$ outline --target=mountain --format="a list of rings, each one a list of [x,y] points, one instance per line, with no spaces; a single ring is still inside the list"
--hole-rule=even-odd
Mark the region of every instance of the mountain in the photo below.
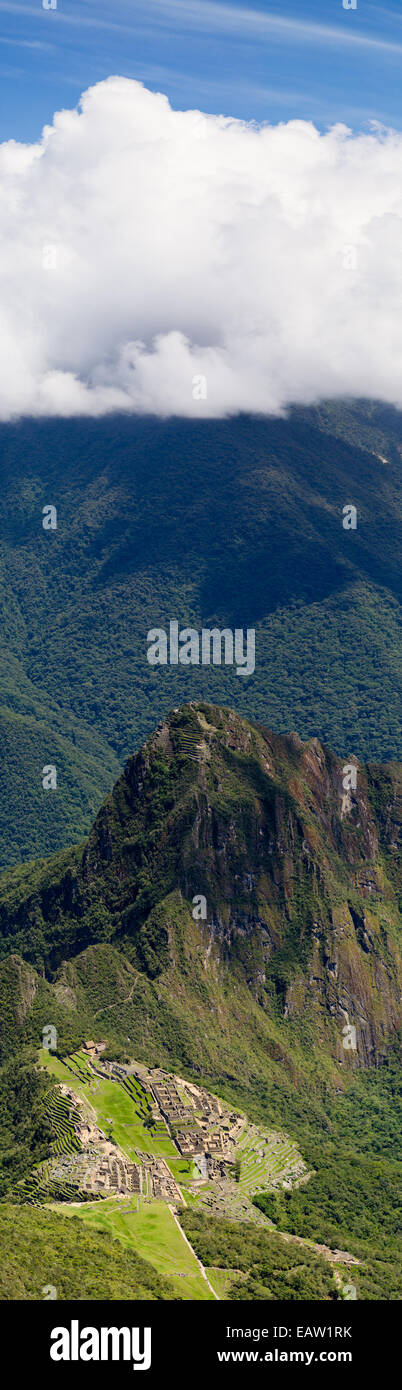
[[[0,880],[0,974],[3,1128],[0,1134],[0,1194],[45,1156],[47,1144],[41,1073],[31,1069],[46,1025],[56,1028],[58,1057],[69,1057],[87,1037],[107,1044],[105,1057],[163,1067],[206,1085],[261,1124],[280,1125],[296,1140],[312,1177],[295,1191],[257,1199],[278,1230],[349,1252],[362,1263],[361,1297],[395,1297],[400,1286],[396,1255],[394,1186],[399,1181],[396,1053],[401,1001],[400,890],[401,766],[354,763],[356,777],[315,737],[304,744],[296,733],[280,736],[226,708],[196,702],[172,712],[127,764],[82,844],[45,860],[8,870]],[[202,1215],[193,1225],[195,1250],[217,1249],[209,1264],[220,1265],[231,1238],[229,1227],[206,1226]]]
[[[85,845],[48,860],[8,871],[0,880],[0,953],[17,997],[21,1026],[30,1018],[33,1002],[43,995],[45,1012],[53,995],[71,1020],[76,1010],[111,1007],[108,1027],[142,1046],[145,1009],[148,1051],[151,1044],[178,1061],[202,1067],[209,1075],[258,1076],[267,1063],[295,1078],[310,1066],[303,1054],[303,1037],[308,1016],[309,1047],[317,1050],[316,1064],[334,1078],[352,1066],[380,1062],[398,1027],[400,992],[397,870],[401,820],[401,768],[397,766],[355,765],[356,789],[344,792],[345,768],[316,738],[303,745],[297,734],[278,736],[228,710],[194,704],[173,712],[128,764],[97,816]],[[356,1029],[356,1047],[344,1047],[346,1028]],[[233,1065],[240,1022],[242,1031],[241,1057]],[[194,1047],[194,1019],[199,1033]],[[19,1022],[13,1014],[11,1033]]]
[[[376,404],[353,402],[292,411],[284,419],[238,417],[235,422],[132,419],[25,421],[0,427],[0,597],[1,611],[0,708],[1,794],[8,813],[0,835],[0,862],[4,867],[61,849],[87,834],[96,810],[126,758],[170,709],[194,699],[228,705],[282,733],[293,728],[303,740],[317,736],[347,762],[351,756],[383,762],[401,756],[401,674],[399,613],[401,558],[400,462],[402,447],[402,416],[397,412]],[[232,667],[149,666],[146,633],[155,626],[167,628],[171,619],[184,626],[253,627],[256,631],[255,674],[240,678]],[[50,764],[57,767],[57,790],[44,791],[41,771]],[[356,506],[357,529],[343,529],[343,508]],[[57,509],[57,529],[43,529],[44,508]]]

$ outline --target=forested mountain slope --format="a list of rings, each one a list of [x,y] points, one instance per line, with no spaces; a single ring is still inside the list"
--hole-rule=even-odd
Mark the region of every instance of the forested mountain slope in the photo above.
[[[0,427],[0,594],[2,625],[0,672],[1,795],[8,814],[0,836],[1,862],[4,866],[61,848],[82,836],[123,761],[172,707],[194,698],[229,705],[281,732],[293,729],[303,738],[317,736],[342,756],[386,761],[401,756],[399,608],[401,563],[400,467],[402,416],[388,408],[353,403],[292,412],[287,419],[247,418],[202,422],[123,419],[24,422]],[[253,676],[239,677],[232,667],[151,667],[147,661],[146,633],[153,626],[167,627],[172,618],[184,626],[256,627],[256,667]],[[42,767],[57,765],[58,790],[47,794],[42,787]],[[348,503],[357,507],[357,530],[343,530],[342,513]],[[43,507],[57,507],[57,531],[43,529]]]
[[[316,1049],[315,1066],[333,1079],[352,1066],[382,1061],[400,1020],[400,979],[398,882],[401,812],[401,768],[356,765],[356,789],[344,793],[342,763],[315,739],[304,745],[297,735],[277,736],[230,711],[207,705],[191,705],[173,712],[130,761],[98,814],[86,844],[46,861],[7,871],[0,881],[0,946],[9,998],[25,999],[24,1017],[56,1005],[68,1029],[82,1009],[87,1023],[95,1011],[111,1004],[107,1028],[149,1049],[152,1040],[165,1054],[214,1075],[263,1075],[269,1062],[271,1074],[306,1077]],[[356,1029],[355,1047],[345,1050],[344,1031],[349,1025]],[[18,1015],[10,1014],[11,1048]],[[105,1028],[104,1013],[96,1027]]]
[[[397,1260],[398,1114],[397,1042],[401,1005],[400,894],[401,766],[356,763],[356,788],[344,793],[342,761],[315,739],[303,743],[296,734],[278,736],[231,711],[206,704],[193,704],[171,713],[128,764],[100,810],[87,840],[73,849],[5,873],[0,880],[0,1112],[0,1197],[45,1157],[49,1140],[45,1079],[33,1066],[47,1024],[56,1028],[58,1056],[70,1055],[88,1037],[107,1042],[106,1056],[163,1066],[208,1086],[260,1124],[283,1128],[297,1143],[312,1177],[298,1190],[260,1199],[278,1229],[349,1251],[358,1259],[359,1298],[398,1298],[401,1286]],[[232,1230],[202,1222],[194,1227],[195,1248],[214,1265],[225,1264]],[[256,1257],[260,1273],[249,1280],[245,1297],[259,1297],[270,1283],[270,1254],[265,1248]]]

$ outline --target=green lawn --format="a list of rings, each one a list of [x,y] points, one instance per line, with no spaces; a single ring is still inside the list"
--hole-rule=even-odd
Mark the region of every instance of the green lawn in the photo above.
[[[206,1268],[206,1273],[211,1284],[218,1296],[219,1300],[225,1300],[227,1296],[232,1284],[240,1279],[245,1277],[241,1271],[230,1269],[223,1269],[212,1266]]]
[[[65,1205],[54,1209],[62,1210],[63,1215],[79,1216],[93,1229],[106,1231],[148,1261],[158,1273],[162,1274],[173,1282],[176,1293],[186,1300],[212,1300],[213,1296],[201,1274],[195,1255],[189,1248],[167,1205],[158,1201],[147,1202],[130,1199],[126,1200],[106,1199],[102,1202],[69,1207]]]
[[[197,1166],[191,1161],[189,1162],[186,1158],[176,1155],[176,1158],[169,1158],[169,1167],[181,1188],[186,1187],[196,1178],[200,1176]]]

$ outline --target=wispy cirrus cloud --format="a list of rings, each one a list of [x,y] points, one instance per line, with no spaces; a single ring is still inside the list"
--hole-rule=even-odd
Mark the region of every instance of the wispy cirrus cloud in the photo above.
[[[26,40],[0,35],[0,45],[4,46],[21,48],[36,51],[53,51],[54,46],[50,43],[37,40]]]
[[[96,29],[130,35],[137,33],[139,21],[151,29],[157,25],[189,32],[266,40],[274,39],[287,44],[310,44],[347,49],[375,50],[399,57],[402,53],[402,43],[397,39],[383,37],[381,30],[373,33],[364,32],[360,18],[358,27],[352,26],[349,16],[341,9],[338,24],[329,24],[295,16],[287,16],[250,6],[235,6],[223,0],[115,0],[113,9],[101,0],[87,0],[86,13],[81,2],[74,5],[74,0],[68,9],[60,8],[52,14],[58,24],[81,29]],[[16,0],[0,0],[0,12],[43,20],[44,13],[39,4],[20,3]]]
[[[224,0],[220,3],[215,0],[172,0],[152,0],[152,18],[166,24],[192,28],[201,31],[253,37],[258,36],[262,39],[276,38],[289,43],[301,42],[342,47],[374,48],[397,55],[402,53],[402,43],[397,40],[382,38],[381,33],[369,34],[364,32],[360,24],[358,28],[352,28],[344,11],[337,25],[318,22],[307,19],[281,15],[251,7],[232,6]]]

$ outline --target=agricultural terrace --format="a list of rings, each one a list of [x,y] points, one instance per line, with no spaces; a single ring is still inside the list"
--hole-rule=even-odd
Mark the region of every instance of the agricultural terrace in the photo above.
[[[103,1078],[92,1069],[83,1053],[76,1053],[63,1062],[47,1051],[40,1051],[40,1063],[45,1065],[56,1081],[73,1088],[77,1096],[88,1104],[95,1122],[110,1140],[119,1147],[130,1160],[136,1161],[139,1154],[144,1152],[169,1160],[178,1156],[162,1117],[150,1128],[144,1124],[150,1118],[152,1101],[136,1077],[127,1076],[122,1084]]]

